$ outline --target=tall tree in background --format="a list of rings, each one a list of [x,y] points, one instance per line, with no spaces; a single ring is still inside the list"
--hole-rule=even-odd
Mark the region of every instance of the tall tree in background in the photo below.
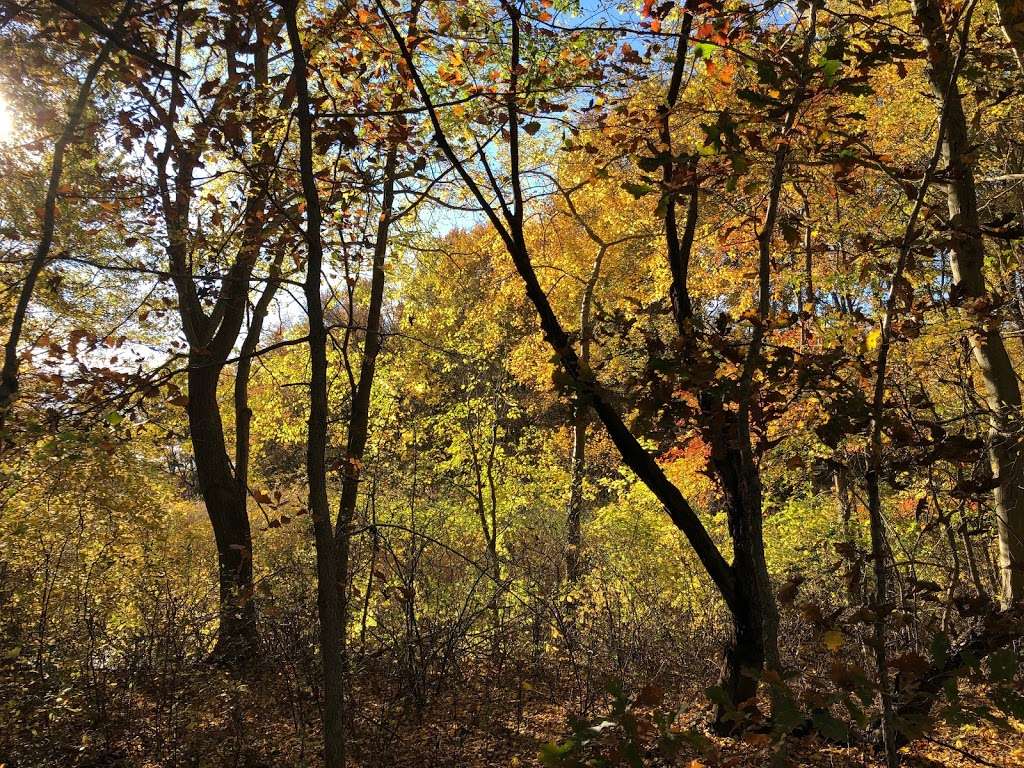
[[[1003,341],[998,310],[993,304],[985,279],[985,246],[979,214],[970,136],[946,29],[937,5],[933,0],[914,0],[914,17],[924,36],[928,58],[928,78],[932,93],[946,119],[943,145],[944,177],[951,233],[949,249],[953,278],[952,297],[960,307],[975,360],[983,380],[990,427],[988,445],[992,468],[996,480],[995,505],[998,538],[1002,604],[1009,607],[1024,598],[1024,456],[1021,451],[1022,410],[1018,379]]]

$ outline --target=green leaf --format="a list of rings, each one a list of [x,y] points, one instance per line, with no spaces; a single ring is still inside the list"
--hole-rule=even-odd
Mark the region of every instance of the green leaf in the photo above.
[[[651,193],[657,190],[653,187],[644,183],[628,182],[622,182],[622,188],[632,195],[636,200]]]
[[[845,724],[826,711],[817,711],[812,714],[812,721],[817,731],[832,741],[845,742],[849,740],[849,730]]]
[[[702,59],[706,60],[711,58],[717,48],[712,44],[704,42],[699,42],[694,44],[693,48],[695,59],[698,60]]]
[[[833,84],[839,71],[844,63],[840,60],[823,58],[819,60],[819,66],[824,75],[826,84],[831,85]]]
[[[552,741],[542,745],[538,757],[541,763],[548,768],[560,768],[565,765],[566,758],[568,758],[576,748],[576,744],[573,740],[568,740],[559,744],[559,743]]]
[[[638,167],[642,170],[648,172],[653,172],[659,169],[662,165],[664,161],[664,153],[660,156],[641,156],[637,161]]]

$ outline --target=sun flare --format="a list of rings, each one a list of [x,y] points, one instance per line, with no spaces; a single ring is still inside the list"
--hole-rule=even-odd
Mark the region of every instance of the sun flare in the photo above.
[[[9,142],[13,138],[14,123],[13,114],[6,99],[0,94],[0,144]]]

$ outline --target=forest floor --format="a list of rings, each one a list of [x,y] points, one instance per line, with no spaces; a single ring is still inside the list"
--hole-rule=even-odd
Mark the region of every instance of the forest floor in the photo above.
[[[104,718],[66,697],[63,711],[37,698],[31,717],[17,722],[0,717],[0,765],[9,768],[45,768],[61,766],[84,768],[147,768],[159,766],[194,766],[198,768],[312,768],[320,764],[318,705],[301,679],[304,670],[263,672],[258,679],[239,680],[204,665],[181,670],[173,678],[135,686],[130,694],[117,684],[105,693]],[[539,754],[546,743],[563,741],[570,735],[571,698],[549,682],[525,682],[524,668],[506,669],[504,675],[469,675],[430,696],[419,714],[408,699],[376,689],[364,679],[354,693],[356,736],[350,748],[352,768],[523,768],[542,765]],[[775,748],[767,736],[754,734],[738,739],[713,737],[706,729],[710,708],[695,703],[677,722],[680,728],[702,730],[712,748],[701,753],[686,747],[671,764],[652,757],[648,765],[690,768],[760,768],[775,765],[837,768],[882,766],[880,756],[862,748],[838,748],[813,737],[787,739],[785,762],[773,763]],[[1024,767],[1024,724],[1014,722],[1011,731],[987,726],[940,727],[901,750],[904,767],[973,766]],[[674,691],[666,696],[665,705],[706,701],[703,693]],[[600,700],[591,711],[605,713],[609,703]],[[101,701],[97,691],[92,691],[92,704]]]
[[[492,768],[540,766],[539,753],[543,744],[568,738],[568,712],[563,704],[527,700],[520,718],[514,710],[491,720],[477,708],[477,725],[466,725],[473,720],[474,707],[469,705],[461,722],[453,722],[438,711],[436,716],[404,732],[391,763],[396,768],[458,768],[473,766]],[[1011,734],[988,726],[938,727],[925,739],[918,739],[901,750],[902,765],[912,768],[937,768],[941,766],[997,766],[1001,768],[1024,768],[1024,727],[1018,724],[1017,730]],[[686,768],[769,768],[775,748],[766,736],[755,734],[742,738],[715,737],[704,725],[709,721],[710,709],[695,709],[678,721],[681,727],[699,729],[711,741],[717,754],[711,758],[694,750],[684,751],[671,763],[652,760],[650,765],[671,765]],[[884,757],[859,747],[842,748],[830,745],[816,737],[789,738],[786,747],[787,759],[780,765],[807,768],[884,767]],[[702,693],[694,691],[694,699],[702,698]],[[367,767],[376,765],[371,761],[364,763]]]

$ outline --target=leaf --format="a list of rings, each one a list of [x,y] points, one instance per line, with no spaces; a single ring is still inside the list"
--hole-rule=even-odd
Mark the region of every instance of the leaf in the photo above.
[[[824,75],[826,84],[831,85],[833,84],[839,71],[844,63],[840,60],[823,58],[819,61],[819,65]]]
[[[716,46],[710,43],[703,42],[699,42],[693,45],[694,54],[696,59],[710,59],[716,50]]]
[[[815,711],[812,715],[812,721],[817,731],[832,741],[845,742],[849,740],[849,731],[846,725],[826,711]]]
[[[656,189],[647,184],[631,182],[623,182],[621,187],[636,199],[638,199],[651,193],[656,191]]]
[[[882,335],[881,330],[876,328],[870,331],[867,335],[865,342],[865,349],[868,351],[873,351],[877,350],[881,343]]]
[[[548,768],[559,768],[565,764],[565,760],[575,749],[575,742],[568,740],[560,744],[553,741],[547,743],[542,746],[538,756],[541,763]]]
[[[665,695],[665,689],[653,683],[644,687],[638,695],[635,703],[640,706],[655,707],[661,704]]]
[[[845,642],[845,638],[842,632],[837,630],[829,630],[823,633],[822,640],[825,647],[831,652],[835,652],[842,648]]]

